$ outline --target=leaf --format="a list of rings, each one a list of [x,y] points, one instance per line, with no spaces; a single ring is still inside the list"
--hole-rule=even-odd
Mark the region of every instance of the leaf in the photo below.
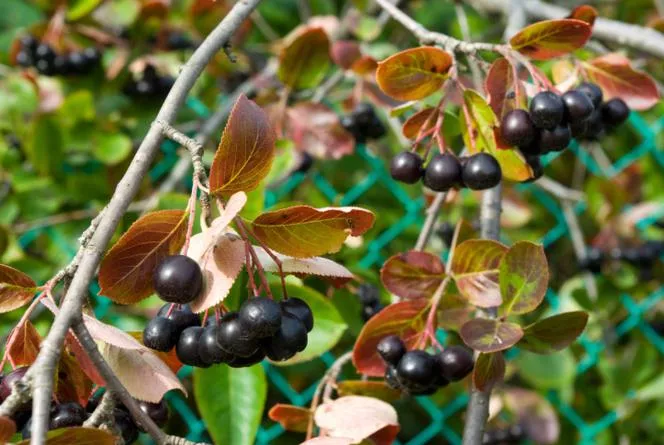
[[[506,366],[502,351],[492,353],[480,353],[474,366],[472,377],[474,388],[475,388],[481,391],[486,391],[502,381],[505,374]]]
[[[447,294],[442,299],[437,308],[437,312],[438,327],[445,329],[457,331],[461,328],[462,325],[471,319],[475,308],[466,301],[461,295],[453,294]]]
[[[18,270],[6,265],[0,264],[0,313],[8,312],[18,308],[28,303],[32,298],[37,290],[36,284],[29,276]]]
[[[464,142],[470,153],[486,152],[495,157],[501,167],[503,178],[515,181],[525,181],[533,176],[532,170],[518,150],[506,150],[498,148],[496,131],[498,120],[492,109],[483,97],[474,90],[466,89],[464,93],[464,101],[468,114],[460,111],[461,129]],[[474,144],[470,139],[473,134]]]
[[[378,68],[376,72],[376,80],[382,91],[394,99],[405,101],[423,99],[440,89],[449,76],[449,71],[453,65],[453,60],[449,53],[436,47],[425,46],[413,48],[399,52],[378,63]]]
[[[320,436],[304,441],[299,445],[350,445],[356,443],[352,439],[344,438],[337,438],[324,436]]]
[[[273,254],[281,261],[282,271],[286,274],[292,274],[298,276],[316,275],[330,281],[337,287],[342,285],[353,279],[354,275],[345,267],[329,259],[323,257],[301,258],[296,258],[284,255],[274,252]],[[278,266],[262,247],[254,246],[254,249],[265,271],[272,273],[278,273]]]
[[[427,300],[419,299],[395,303],[388,306],[370,319],[363,327],[355,343],[353,350],[353,364],[359,373],[375,377],[383,377],[385,370],[385,365],[376,350],[378,342],[383,338],[389,335],[398,335],[405,343],[408,349],[412,349],[419,340],[424,329],[429,305]]]
[[[25,152],[32,165],[39,174],[46,176],[53,176],[61,172],[64,154],[65,136],[60,124],[56,118],[50,114],[42,114],[33,120],[33,124],[28,133],[29,137]]]
[[[281,424],[281,425],[285,430],[290,431],[304,433],[307,431],[308,425],[313,413],[308,409],[292,405],[277,403],[268,411],[268,417],[272,420]]]
[[[512,314],[522,314],[530,312],[540,305],[546,293],[549,277],[547,260],[542,246],[525,241],[521,241],[512,246],[502,260],[500,266],[499,282],[503,302],[500,308],[501,313],[506,316]]]
[[[76,427],[68,427],[49,431],[47,432],[45,444],[48,445],[115,445],[117,438],[110,433],[96,428]],[[17,443],[17,445],[30,445],[30,439],[26,439]]]
[[[29,366],[35,361],[40,347],[41,338],[34,326],[28,319],[12,331],[11,337],[11,346],[8,341],[5,354],[13,367],[24,366]]]
[[[0,416],[0,443],[10,443],[11,438],[16,432],[16,425],[14,421],[10,417],[4,416]]]
[[[635,70],[628,59],[621,55],[612,53],[582,63],[583,68],[589,80],[598,84],[603,90],[605,101],[617,97],[624,100],[631,109],[638,110],[646,110],[658,103],[660,96],[656,84],[650,76],[644,72]]]
[[[253,233],[256,237],[270,248],[283,254],[295,257],[309,257],[318,256],[339,251],[343,243],[349,235],[358,236],[362,234],[372,227],[375,217],[372,212],[356,207],[323,208],[319,209],[303,205],[299,205],[270,212],[265,212],[252,222]]]
[[[514,74],[515,70],[512,64],[505,58],[500,58],[493,62],[487,74],[485,81],[485,88],[488,98],[488,102],[499,122],[505,114],[510,111],[517,108],[526,108],[527,96],[524,87],[520,80],[514,78]],[[515,99],[507,99],[508,92],[515,93],[515,87],[519,89],[519,95],[522,103],[517,104]]]
[[[527,351],[520,351],[514,362],[521,377],[536,388],[543,389],[558,389],[569,388],[573,384],[576,373],[576,363],[573,355],[570,350],[566,349],[549,355],[542,355],[531,353]]]
[[[346,40],[338,40],[333,43],[331,47],[331,56],[333,61],[342,68],[346,70],[350,69],[362,56],[359,43],[354,41]]]
[[[340,397],[352,395],[366,396],[379,399],[389,403],[393,402],[401,398],[401,391],[391,388],[383,381],[348,380],[337,383],[337,391]]]
[[[70,331],[65,338],[65,345],[70,352],[72,353],[79,367],[92,382],[94,384],[100,386],[106,386],[106,383],[87,353],[80,344],[73,334]]]
[[[132,150],[132,142],[129,137],[121,133],[104,133],[95,134],[95,138],[93,151],[96,158],[106,165],[115,165],[125,160]]]
[[[267,395],[267,382],[263,368],[259,365],[246,368],[231,368],[227,366],[215,366],[208,368],[195,368],[193,378],[194,394],[201,416],[214,443],[229,445],[252,445],[260,424]]]
[[[280,53],[279,59],[278,78],[288,87],[294,89],[306,89],[315,87],[322,81],[328,69],[330,61],[330,41],[324,30],[320,27],[304,27],[296,32]]]
[[[598,15],[598,11],[593,7],[589,5],[580,5],[571,10],[571,11],[567,18],[573,19],[580,20],[586,23],[592,27]]]
[[[564,349],[577,339],[585,328],[588,318],[588,313],[581,311],[575,311],[560,314],[543,319],[525,328],[523,338],[519,341],[518,346],[529,351],[541,354],[546,354]]]
[[[176,348],[174,348],[167,352],[158,351],[150,349],[150,352],[157,356],[160,360],[166,364],[173,373],[177,374],[180,369],[184,366],[177,357]],[[143,331],[133,331],[126,333],[137,341],[144,347],[143,338]]]
[[[433,107],[428,107],[419,111],[407,119],[402,126],[402,132],[405,137],[409,139],[416,139],[421,130],[423,133],[431,129],[435,126],[439,113],[437,109]]]
[[[247,192],[255,189],[269,172],[274,157],[275,147],[275,134],[269,122],[267,114],[257,105],[243,95],[239,96],[231,112],[210,169],[210,190],[213,194],[225,196],[241,191]]]
[[[501,298],[498,278],[500,262],[509,249],[499,242],[488,240],[467,240],[457,246],[455,250],[451,266],[453,277],[460,292],[472,304],[481,307],[493,307],[501,304]]]
[[[133,397],[145,401],[156,403],[160,401],[166,392],[177,388],[186,395],[187,391],[170,368],[148,349],[134,350],[124,349],[102,342],[97,343],[100,351],[119,379]]]
[[[75,402],[85,406],[87,402],[93,387],[93,381],[87,376],[73,352],[67,349],[63,349],[60,356],[60,359],[57,365],[55,387],[54,391],[56,399],[60,402]]]
[[[555,19],[553,20],[541,21],[530,25],[523,29],[510,39],[510,44],[512,48],[529,57],[536,60],[546,60],[566,54],[584,46],[591,34],[592,30],[591,26],[584,21],[573,19]]]
[[[359,396],[347,396],[319,405],[314,414],[314,420],[319,428],[326,431],[326,435],[332,437],[348,438],[358,442],[371,437],[383,430],[389,431],[390,440],[381,436],[381,440],[373,440],[378,445],[392,443],[399,430],[397,412],[390,404],[374,398]]]
[[[287,109],[287,131],[291,136],[296,147],[300,151],[308,153],[316,158],[325,159],[339,159],[354,152],[355,146],[355,141],[352,135],[342,127],[338,115],[326,105],[319,103],[301,102]]]
[[[74,21],[84,17],[91,12],[100,4],[101,0],[75,0],[67,9],[67,19]]]
[[[161,260],[170,255],[176,254],[184,244],[187,227],[188,213],[178,210],[163,210],[149,213],[143,216],[133,223],[130,227],[107,253],[101,263],[99,273],[100,295],[105,295],[115,302],[122,304],[133,304],[145,298],[153,293],[152,276],[154,270]]]
[[[441,283],[445,276],[445,267],[437,256],[432,254],[413,250],[392,256],[386,261],[381,269],[381,281],[388,291],[404,299],[430,298]]]
[[[461,328],[460,335],[465,344],[475,350],[488,353],[491,352],[501,351],[509,348],[518,342],[524,334],[520,326],[515,323],[505,322],[492,319],[476,318],[465,323]]]
[[[528,438],[539,444],[551,444],[558,443],[560,432],[560,426],[557,414],[554,408],[549,401],[536,392],[520,388],[508,388],[502,393],[502,398],[509,410],[516,414],[518,423],[523,426],[526,431]]]

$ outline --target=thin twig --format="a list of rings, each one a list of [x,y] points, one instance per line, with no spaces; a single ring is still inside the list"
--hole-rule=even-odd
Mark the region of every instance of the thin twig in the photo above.
[[[587,254],[587,250],[582,231],[576,215],[570,202],[562,201],[561,204],[565,220],[568,227],[573,247],[577,260],[581,260],[585,258]],[[587,291],[590,298],[593,302],[597,300],[598,292],[596,281],[594,275],[589,272],[584,272],[583,276]]]
[[[113,420],[113,411],[116,405],[112,391],[107,389],[103,395],[98,405],[88,419],[83,424],[84,427],[95,427]]]
[[[546,176],[541,177],[533,183],[561,200],[580,201],[585,201],[585,193],[565,186],[554,180]]]
[[[414,250],[423,250],[427,244],[433,232],[433,230],[441,208],[445,201],[448,192],[437,192],[431,205],[426,209],[427,217],[418,237]]]

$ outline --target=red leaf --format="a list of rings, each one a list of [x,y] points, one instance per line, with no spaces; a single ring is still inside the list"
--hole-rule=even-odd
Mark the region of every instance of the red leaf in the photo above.
[[[584,46],[591,34],[592,30],[591,26],[584,21],[572,19],[554,19],[535,23],[528,26],[515,35],[510,41],[512,48],[529,57],[536,60],[546,60],[569,53]]]
[[[16,425],[14,421],[10,418],[5,416],[0,416],[0,443],[10,443],[10,439],[16,432]]]
[[[68,350],[73,354],[76,361],[81,369],[85,374],[95,385],[102,386],[106,386],[106,382],[100,374],[89,356],[72,333],[68,333],[65,339],[65,344]]]
[[[381,270],[381,280],[386,288],[392,293],[404,299],[430,298],[445,277],[445,267],[437,256],[429,253],[416,251],[410,251],[392,256],[386,261]]]
[[[519,325],[514,323],[504,322],[492,319],[476,318],[465,323],[462,327],[459,333],[464,343],[473,349],[485,353],[505,350],[517,343],[523,337],[523,331]]]
[[[617,97],[623,99],[633,110],[645,110],[655,105],[659,100],[660,96],[655,83],[651,77],[645,73],[632,68],[629,59],[615,53],[605,55],[583,63],[583,67],[589,79],[599,85],[602,89],[606,100]]]
[[[527,95],[522,83],[514,78],[514,67],[506,58],[498,58],[491,66],[485,80],[485,89],[488,97],[488,101],[496,116],[499,122],[506,113],[516,108],[526,108]],[[520,104],[516,104],[515,99],[509,99],[506,97],[508,93],[515,93],[515,88],[519,89]]]
[[[242,94],[237,100],[232,110],[213,160],[210,170],[210,189],[212,193],[226,196],[241,191],[247,192],[255,189],[269,172],[273,161],[275,149],[275,134],[270,124],[267,114],[257,105]]]
[[[11,344],[8,343],[6,354],[10,362],[14,367],[21,366],[29,366],[35,361],[40,347],[41,338],[34,326],[28,319],[20,327],[20,329],[12,331],[11,337]]]
[[[277,404],[272,407],[268,413],[268,417],[272,420],[281,424],[285,430],[303,433],[307,431],[308,425],[312,414],[310,410],[305,408],[284,404]]]
[[[326,32],[320,27],[305,27],[296,30],[288,40],[279,57],[278,78],[287,86],[294,89],[306,89],[316,87],[324,77],[329,65],[330,57],[330,43]]]
[[[307,102],[300,102],[287,110],[287,131],[298,150],[308,153],[317,158],[326,159],[337,159],[353,153],[355,148],[355,141],[352,135],[342,127],[338,115],[324,104]]]
[[[402,126],[402,132],[405,137],[409,139],[415,139],[421,131],[426,132],[435,126],[439,113],[437,109],[433,107],[428,107],[419,111],[407,119]]]
[[[378,342],[386,336],[395,334],[404,340],[408,349],[412,349],[420,339],[427,318],[428,300],[418,299],[395,303],[388,306],[370,319],[364,326],[357,339],[353,349],[353,363],[358,372],[369,376],[380,377],[384,375],[385,369],[385,364],[379,356],[376,349]]]
[[[572,19],[576,19],[585,22],[591,26],[593,26],[598,14],[597,10],[593,7],[588,5],[581,5],[576,7],[572,10],[568,16],[568,18]]]
[[[474,366],[472,378],[474,387],[481,391],[484,391],[492,387],[496,384],[503,380],[505,374],[506,364],[502,352],[496,352],[494,353],[480,353]]]
[[[373,74],[376,70],[378,66],[378,62],[370,56],[364,56],[359,59],[355,61],[351,67],[351,70],[356,74],[362,76]]]
[[[454,279],[460,292],[473,304],[480,307],[491,307],[498,306],[502,301],[498,282],[499,266],[502,259],[509,249],[500,243],[489,240],[467,240],[456,247],[451,267]]]
[[[63,402],[76,402],[82,405],[86,404],[93,387],[93,382],[86,374],[80,365],[73,352],[64,348],[61,354],[56,373],[55,394],[58,401]]]
[[[362,54],[358,43],[354,41],[342,40],[333,43],[331,49],[331,55],[334,62],[342,68],[346,70],[350,69],[355,62],[362,57]]]
[[[188,214],[180,210],[163,210],[146,214],[137,220],[107,253],[101,264],[99,274],[100,294],[108,297],[118,304],[130,304],[138,302],[153,293],[152,276],[154,269],[159,262],[167,256],[177,253],[184,243],[186,234]]]
[[[18,270],[6,265],[0,264],[0,313],[8,312],[18,308],[28,303],[32,298],[37,290],[36,284],[29,276]]]

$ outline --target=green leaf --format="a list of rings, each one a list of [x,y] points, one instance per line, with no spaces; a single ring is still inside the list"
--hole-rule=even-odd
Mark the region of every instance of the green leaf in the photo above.
[[[506,316],[512,314],[522,314],[530,312],[536,308],[542,301],[546,292],[549,277],[547,260],[542,246],[523,241],[517,243],[511,247],[501,262],[500,267],[499,279],[501,294],[503,302],[499,311]]]
[[[121,133],[100,133],[96,135],[93,150],[95,157],[105,164],[108,165],[115,165],[125,160],[132,151],[132,142],[129,137]]]
[[[519,341],[518,346],[529,351],[541,354],[547,354],[552,352],[561,350],[568,346],[582,333],[587,323],[588,317],[588,313],[581,311],[576,311],[556,315],[539,321],[527,327],[524,331],[524,337]]]
[[[465,323],[461,328],[460,335],[466,345],[477,351],[488,353],[508,349],[519,341],[523,335],[523,331],[519,325],[514,323],[504,322],[497,320],[480,318],[476,318]]]
[[[58,113],[63,123],[68,126],[72,126],[79,121],[90,121],[94,119],[96,113],[93,94],[88,90],[79,90],[71,94],[67,95]]]
[[[460,292],[472,304],[481,307],[493,307],[501,304],[501,299],[498,281],[499,265],[508,250],[506,246],[496,241],[471,239],[458,244],[455,250],[451,268],[453,277]]]
[[[664,373],[661,373],[659,376],[638,390],[635,395],[635,399],[643,402],[653,400],[658,400],[660,401],[664,399]]]
[[[342,317],[332,303],[320,293],[310,288],[287,283],[287,288],[288,294],[301,299],[307,303],[313,312],[314,320],[314,328],[308,335],[308,344],[305,350],[297,354],[291,359],[284,362],[276,362],[275,365],[289,365],[308,361],[321,355],[329,350],[337,344],[347,327]]]
[[[39,173],[47,176],[51,176],[59,172],[62,167],[64,143],[64,136],[58,120],[52,116],[46,115],[42,115],[36,119],[32,127],[31,132],[26,151],[31,162]]]
[[[315,87],[322,81],[328,69],[330,62],[329,48],[330,44],[328,36],[321,27],[305,27],[296,33],[282,50],[279,59],[278,77],[287,86],[294,89],[306,89]]]
[[[101,0],[75,0],[71,2],[67,12],[67,20],[77,20],[85,16],[94,10],[101,2]]]
[[[261,364],[246,368],[233,368],[223,365],[206,368],[195,368],[193,382],[195,399],[202,417],[209,433],[215,443],[227,445],[252,445],[262,418],[267,395],[267,380]]]
[[[534,386],[541,389],[562,389],[567,387],[573,383],[575,377],[576,365],[574,357],[569,349],[549,355],[540,355],[532,353],[526,351],[522,351],[515,360],[516,366],[522,378]]]
[[[104,25],[108,28],[128,28],[138,18],[140,11],[140,4],[138,0],[115,0],[111,2],[106,2],[96,9],[93,15],[95,19]]]

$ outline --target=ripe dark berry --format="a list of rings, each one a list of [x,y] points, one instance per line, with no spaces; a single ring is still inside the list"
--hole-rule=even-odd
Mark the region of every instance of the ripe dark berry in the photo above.
[[[425,351],[419,350],[413,350],[405,353],[399,362],[397,369],[399,379],[405,387],[429,386],[436,378],[436,371],[438,367],[435,359]]]
[[[33,36],[29,34],[25,34],[27,35],[22,36],[19,40],[21,48],[29,52],[30,53],[34,52],[37,47],[39,43],[39,41]]]
[[[17,368],[7,374],[0,382],[0,400],[4,400],[11,394],[13,385],[17,382],[22,379],[27,372],[29,368],[26,366]]]
[[[153,403],[142,401],[138,401],[139,408],[148,416],[152,419],[154,423],[161,427],[165,425],[168,420],[169,416],[169,410],[166,401],[162,399],[159,403]]]
[[[571,141],[571,132],[568,125],[564,124],[560,124],[553,129],[541,129],[539,137],[539,145],[541,153],[545,153],[555,151],[561,151],[568,147],[568,146]]]
[[[113,411],[114,422],[125,444],[132,444],[138,439],[139,431],[137,426],[128,412],[119,408],[115,408]]]
[[[387,363],[396,366],[406,352],[406,348],[404,342],[396,335],[390,335],[380,340],[377,346],[377,350],[382,359]]]
[[[392,159],[390,167],[390,172],[393,179],[409,184],[414,184],[422,177],[423,171],[422,165],[423,163],[422,159],[417,153],[407,151],[398,154]]]
[[[382,122],[378,118],[375,114],[373,121],[365,128],[366,136],[371,139],[378,139],[382,137],[386,134],[386,129]]]
[[[67,57],[63,55],[57,55],[53,62],[53,68],[54,74],[59,75],[67,75],[70,71],[70,67],[68,63]]]
[[[592,273],[596,274],[601,272],[602,263],[604,259],[604,255],[602,251],[596,248],[588,248],[585,257],[580,260],[579,267]]]
[[[173,85],[175,81],[175,79],[169,76],[163,76],[158,79],[156,88],[156,92],[161,95],[165,95],[169,92]]]
[[[585,82],[577,86],[576,90],[583,93],[589,97],[595,109],[599,109],[600,106],[603,100],[603,95],[602,91],[599,86],[593,83]]]
[[[464,184],[469,188],[475,190],[482,190],[494,187],[499,183],[502,177],[502,172],[500,166],[494,157],[486,153],[479,153],[469,157],[462,171],[462,179]]]
[[[174,322],[164,317],[157,316],[148,322],[143,332],[143,342],[145,346],[152,349],[165,352],[171,351],[178,341],[179,333]]]
[[[80,52],[76,51],[71,51],[67,56],[67,57],[71,72],[77,74],[82,74],[86,71],[87,67],[87,62],[84,56]]]
[[[98,64],[101,59],[101,53],[99,49],[95,47],[87,47],[81,52],[86,61],[86,67],[91,68]]]
[[[263,338],[271,336],[276,333],[281,324],[281,309],[280,304],[269,298],[263,297],[254,297],[246,300],[242,305],[238,313],[238,318],[243,328],[254,336],[254,338]]]
[[[180,32],[172,32],[168,34],[166,45],[168,49],[173,50],[177,50],[188,49],[193,47],[193,42],[184,34]]]
[[[215,323],[205,327],[199,340],[198,353],[202,361],[209,365],[223,363],[229,361],[233,358],[233,355],[222,349],[217,340],[218,327]]]
[[[182,331],[176,346],[176,353],[179,360],[184,364],[199,367],[205,367],[210,366],[201,359],[198,351],[200,339],[203,332],[203,328],[199,326],[193,326]]]
[[[533,177],[525,182],[532,182],[542,177],[544,173],[543,167],[539,156],[530,156],[526,155],[525,158],[527,163],[531,168],[533,172]]]
[[[50,61],[42,59],[38,59],[35,64],[35,67],[39,73],[45,75],[50,76],[56,73],[53,65],[53,61]]]
[[[363,129],[373,123],[375,117],[375,113],[374,109],[371,104],[364,102],[358,104],[352,112],[351,114],[354,118],[357,126]]]
[[[374,305],[380,303],[379,296],[380,298],[379,289],[375,286],[368,283],[364,283],[359,286],[357,291],[360,302],[363,305]]]
[[[384,305],[378,303],[376,304],[363,306],[362,313],[362,320],[367,321],[382,310],[384,309]]]
[[[446,191],[459,184],[461,177],[461,166],[458,159],[454,155],[448,154],[436,154],[431,160],[427,166],[424,175],[424,184],[430,189],[439,192]]]
[[[522,109],[515,109],[506,114],[501,121],[500,134],[504,140],[511,145],[516,146],[526,146],[532,143],[535,139],[537,132],[528,112]]]
[[[201,270],[198,264],[192,259],[183,255],[173,255],[167,257],[160,262],[154,271],[153,278],[153,284],[156,292],[162,300],[169,302],[182,304],[191,302],[197,297],[202,287],[203,282],[203,278]]]
[[[629,116],[630,110],[626,103],[621,98],[614,98],[602,104],[601,109],[603,123],[609,126],[617,126],[623,123]]]
[[[312,331],[314,324],[314,320],[312,311],[308,304],[303,300],[296,297],[291,297],[286,300],[283,300],[280,304],[283,311],[297,317],[305,326],[308,332]]]
[[[296,317],[288,313],[284,313],[282,317],[282,323],[278,332],[272,337],[263,341],[263,348],[268,358],[275,361],[281,361],[286,360],[305,349],[308,341],[306,328],[302,322]]]
[[[169,308],[173,305],[171,303],[167,303],[159,309],[158,316],[167,318],[173,322],[178,336],[186,328],[192,326],[199,326],[201,321],[199,315],[193,313],[189,305],[174,305],[172,312]]]
[[[388,386],[394,389],[398,389],[398,390],[402,389],[402,385],[399,380],[398,373],[396,366],[392,365],[388,365],[385,372],[385,380]]]
[[[462,346],[455,345],[446,348],[437,355],[442,368],[442,373],[447,380],[452,381],[457,381],[466,377],[472,370],[474,366],[474,359],[471,351]]]
[[[354,116],[350,115],[345,115],[340,118],[340,123],[343,128],[348,132],[352,134],[357,141],[358,142],[364,142],[364,137],[359,134],[359,129]]]
[[[561,97],[565,107],[565,120],[568,122],[580,122],[588,118],[594,110],[595,108],[590,98],[587,94],[577,90],[572,90],[563,94]]]
[[[543,91],[534,96],[530,105],[530,116],[533,123],[537,128],[544,129],[552,129],[562,122],[564,114],[564,105],[562,99],[555,93],[548,91]]]
[[[296,167],[292,172],[304,173],[308,172],[312,167],[315,161],[312,155],[306,152],[300,152],[299,155],[298,163]]]
[[[599,139],[604,133],[604,129],[605,129],[600,108],[596,109],[586,120],[579,123],[573,122],[570,125],[572,136],[578,139],[585,140]]]
[[[142,79],[135,83],[135,90],[137,95],[142,96],[150,96],[155,94],[156,89],[154,84],[146,80]]]
[[[29,67],[33,65],[33,60],[30,54],[27,50],[21,50],[16,54],[15,61],[18,66],[25,67]]]
[[[255,334],[247,330],[240,321],[237,312],[232,312],[224,315],[220,321],[217,333],[217,340],[220,347],[230,354],[241,357],[248,357],[255,353],[258,346]]]
[[[45,43],[39,43],[35,49],[34,54],[35,59],[39,60],[43,60],[49,62],[53,62],[56,56],[55,52],[51,46]]]
[[[228,365],[233,368],[242,368],[251,366],[261,362],[265,357],[265,353],[262,348],[258,348],[255,353],[248,357],[235,357],[228,362]]]
[[[67,403],[63,403],[52,407],[49,428],[52,429],[56,429],[82,425],[86,417],[85,409],[80,404],[73,402],[69,402]]]

